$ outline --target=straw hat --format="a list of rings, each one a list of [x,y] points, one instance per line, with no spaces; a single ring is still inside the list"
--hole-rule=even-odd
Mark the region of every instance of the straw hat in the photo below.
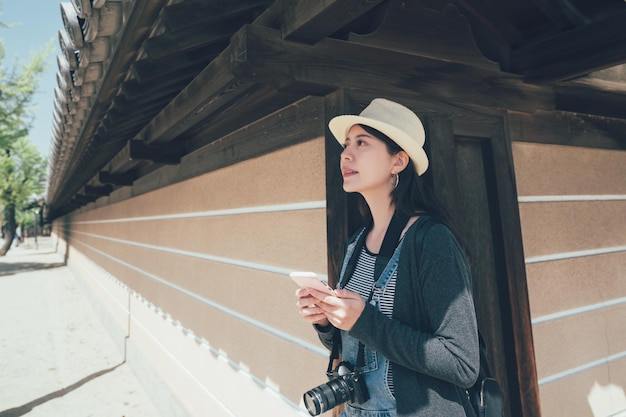
[[[423,147],[425,139],[425,133],[422,123],[416,114],[405,106],[383,98],[376,98],[358,115],[342,115],[334,117],[329,123],[329,128],[339,143],[343,145],[350,128],[356,124],[362,124],[373,128],[383,133],[389,137],[407,153],[413,162],[417,174],[421,175],[427,170],[429,162]]]

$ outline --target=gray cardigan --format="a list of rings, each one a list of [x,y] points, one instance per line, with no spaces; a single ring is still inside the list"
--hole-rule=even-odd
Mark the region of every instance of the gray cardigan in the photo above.
[[[398,267],[394,304],[393,319],[388,318],[368,303],[349,334],[358,339],[365,345],[381,353],[392,362],[398,416],[425,416],[466,417],[463,405],[464,388],[468,388],[476,381],[479,368],[479,347],[469,265],[460,245],[448,228],[439,222],[431,226],[424,237],[421,260],[419,254],[417,230],[426,218],[422,217],[410,227],[405,236]],[[325,329],[317,328],[322,344],[331,349],[335,327]]]

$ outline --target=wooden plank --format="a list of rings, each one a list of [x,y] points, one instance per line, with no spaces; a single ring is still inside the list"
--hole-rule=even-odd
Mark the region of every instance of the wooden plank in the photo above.
[[[228,21],[216,23],[200,30],[194,27],[172,33],[166,32],[160,35],[147,39],[143,46],[148,55],[152,59],[156,59],[177,54],[205,46],[226,43],[233,33],[233,28],[237,28],[248,22],[244,19],[240,19],[236,21]]]
[[[510,396],[509,401],[512,416],[540,416],[539,390],[532,334],[532,327],[522,237],[518,200],[517,195],[511,143],[507,137],[503,125],[494,135],[490,141],[492,157],[492,170],[487,171],[486,175],[490,176],[495,186],[493,190],[497,197],[497,216],[494,216],[495,228],[498,233],[499,240],[496,244],[504,262],[506,287],[507,293],[500,295],[506,297],[506,304],[502,305],[504,326],[503,331],[512,340],[512,346],[509,346],[508,357],[513,360],[507,361],[509,381],[509,392],[516,394]]]
[[[135,137],[148,143],[157,142],[168,142],[191,128],[213,112],[218,110],[241,95],[252,86],[252,83],[243,83],[236,80],[230,70],[230,59],[231,49],[227,48],[196,77],[148,124]]]
[[[493,72],[454,63],[332,39],[325,39],[314,45],[308,45],[282,40],[277,30],[247,24],[232,39],[233,57],[232,70],[236,77],[246,82],[271,84],[287,91],[293,83],[303,92],[302,86],[308,86],[313,94],[318,89],[339,88],[369,90],[379,94],[402,96],[421,94],[455,102],[476,104],[491,107],[533,111],[538,108],[553,109],[553,93],[551,88],[525,84],[519,76],[498,72]]]
[[[516,27],[508,20],[501,17],[503,13],[498,8],[508,7],[497,3],[490,3],[467,0],[455,0],[462,14],[469,17],[475,22],[474,24],[483,27],[482,31],[486,32],[486,38],[499,43],[503,42],[509,45],[520,45],[523,41],[523,35],[520,30]]]
[[[239,0],[235,2],[231,0],[211,0],[193,1],[187,0],[182,2],[166,6],[162,12],[161,17],[168,32],[173,32],[199,25],[206,26],[244,14],[256,11],[265,7],[272,2],[268,0]]]
[[[557,110],[616,118],[621,119],[626,119],[626,82],[607,81],[593,78],[584,78],[564,83],[555,84],[555,107]]]
[[[444,61],[452,61],[474,67],[486,69],[492,71],[499,71],[499,64],[489,60],[482,55],[475,42],[473,33],[466,18],[458,14],[440,12],[420,7],[413,3],[396,0],[390,2],[383,23],[373,33],[365,35],[351,34],[348,38],[350,42],[432,58]]]
[[[550,20],[555,26],[561,30],[566,30],[583,23],[580,14],[572,13],[568,13],[569,8],[561,7],[561,3],[548,0],[532,0],[532,3],[538,7]]]
[[[278,18],[278,24],[281,29],[283,38],[312,44],[320,41],[370,11],[385,2],[381,0],[325,0],[323,1],[300,1],[280,2],[281,12]]]
[[[141,83],[136,80],[130,80],[123,83],[121,87],[121,91],[123,96],[126,100],[131,101],[136,107],[136,103],[153,103],[161,98],[176,94],[194,78],[194,73],[186,73],[171,77],[166,77],[152,80],[147,82]],[[165,100],[163,104],[164,106],[170,100]]]
[[[508,124],[511,141],[543,143],[571,146],[577,146],[593,148],[622,150],[626,148],[626,120],[584,115],[562,112],[552,112],[538,111],[534,113],[519,112],[510,110],[508,114]]]
[[[137,82],[144,82],[160,78],[183,71],[192,71],[199,72],[223,50],[226,45],[208,45],[187,52],[182,54],[177,54],[174,56],[165,56],[158,59],[144,58],[136,61],[131,68]]]
[[[626,12],[620,12],[611,15],[604,19],[569,30],[535,43],[512,50],[509,65],[506,65],[505,70],[525,75],[524,79],[531,82],[545,83],[568,79],[626,62],[626,33],[623,29],[626,25]]]
[[[98,178],[98,182],[99,181],[104,184],[123,185],[133,185],[133,180],[134,182],[137,178],[134,172],[128,172],[121,174],[114,174],[110,172],[106,171],[100,171]]]
[[[242,127],[253,123],[303,98],[302,94],[294,94],[277,91],[271,86],[258,86],[249,89],[235,101],[223,107],[184,133],[190,151],[198,149],[212,141],[234,132]]]
[[[113,186],[110,184],[106,184],[101,186],[96,186],[86,185],[84,188],[84,194],[88,196],[93,196],[98,197],[108,195],[113,191]]]
[[[127,142],[122,148],[111,160],[108,165],[108,169],[107,174],[103,174],[103,171],[100,171],[100,182],[107,182],[112,179],[111,175],[119,175],[130,171],[137,167],[140,161],[132,159],[130,155],[130,142]],[[138,177],[132,178],[133,182]],[[116,181],[111,183],[116,184]]]
[[[143,160],[148,160],[154,162],[168,164],[179,164],[181,158],[186,152],[186,144],[182,142],[159,143],[148,145],[139,140],[132,140],[129,142],[130,148],[130,158],[134,160],[138,159]]]

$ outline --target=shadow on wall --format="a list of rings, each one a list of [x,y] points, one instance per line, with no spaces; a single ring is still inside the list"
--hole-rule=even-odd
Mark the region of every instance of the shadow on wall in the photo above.
[[[623,388],[613,384],[601,385],[596,381],[588,396],[588,401],[594,417],[626,417],[626,396]]]

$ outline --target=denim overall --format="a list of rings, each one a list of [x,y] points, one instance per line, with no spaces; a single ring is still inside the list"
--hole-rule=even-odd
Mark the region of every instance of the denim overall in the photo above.
[[[368,401],[362,404],[345,404],[345,408],[339,417],[396,417],[396,401],[387,384],[387,377],[390,364],[388,359],[377,352],[365,347],[365,364],[361,372],[364,376],[370,397]],[[392,256],[379,278],[375,283],[370,303],[380,311],[380,298],[394,273],[397,269],[403,239],[401,239]],[[354,365],[357,363],[357,356],[360,342],[345,331],[341,331],[342,349],[342,359]],[[350,245],[348,245],[341,272],[339,288],[343,288],[348,282],[345,274],[348,262],[354,253],[364,229]]]

